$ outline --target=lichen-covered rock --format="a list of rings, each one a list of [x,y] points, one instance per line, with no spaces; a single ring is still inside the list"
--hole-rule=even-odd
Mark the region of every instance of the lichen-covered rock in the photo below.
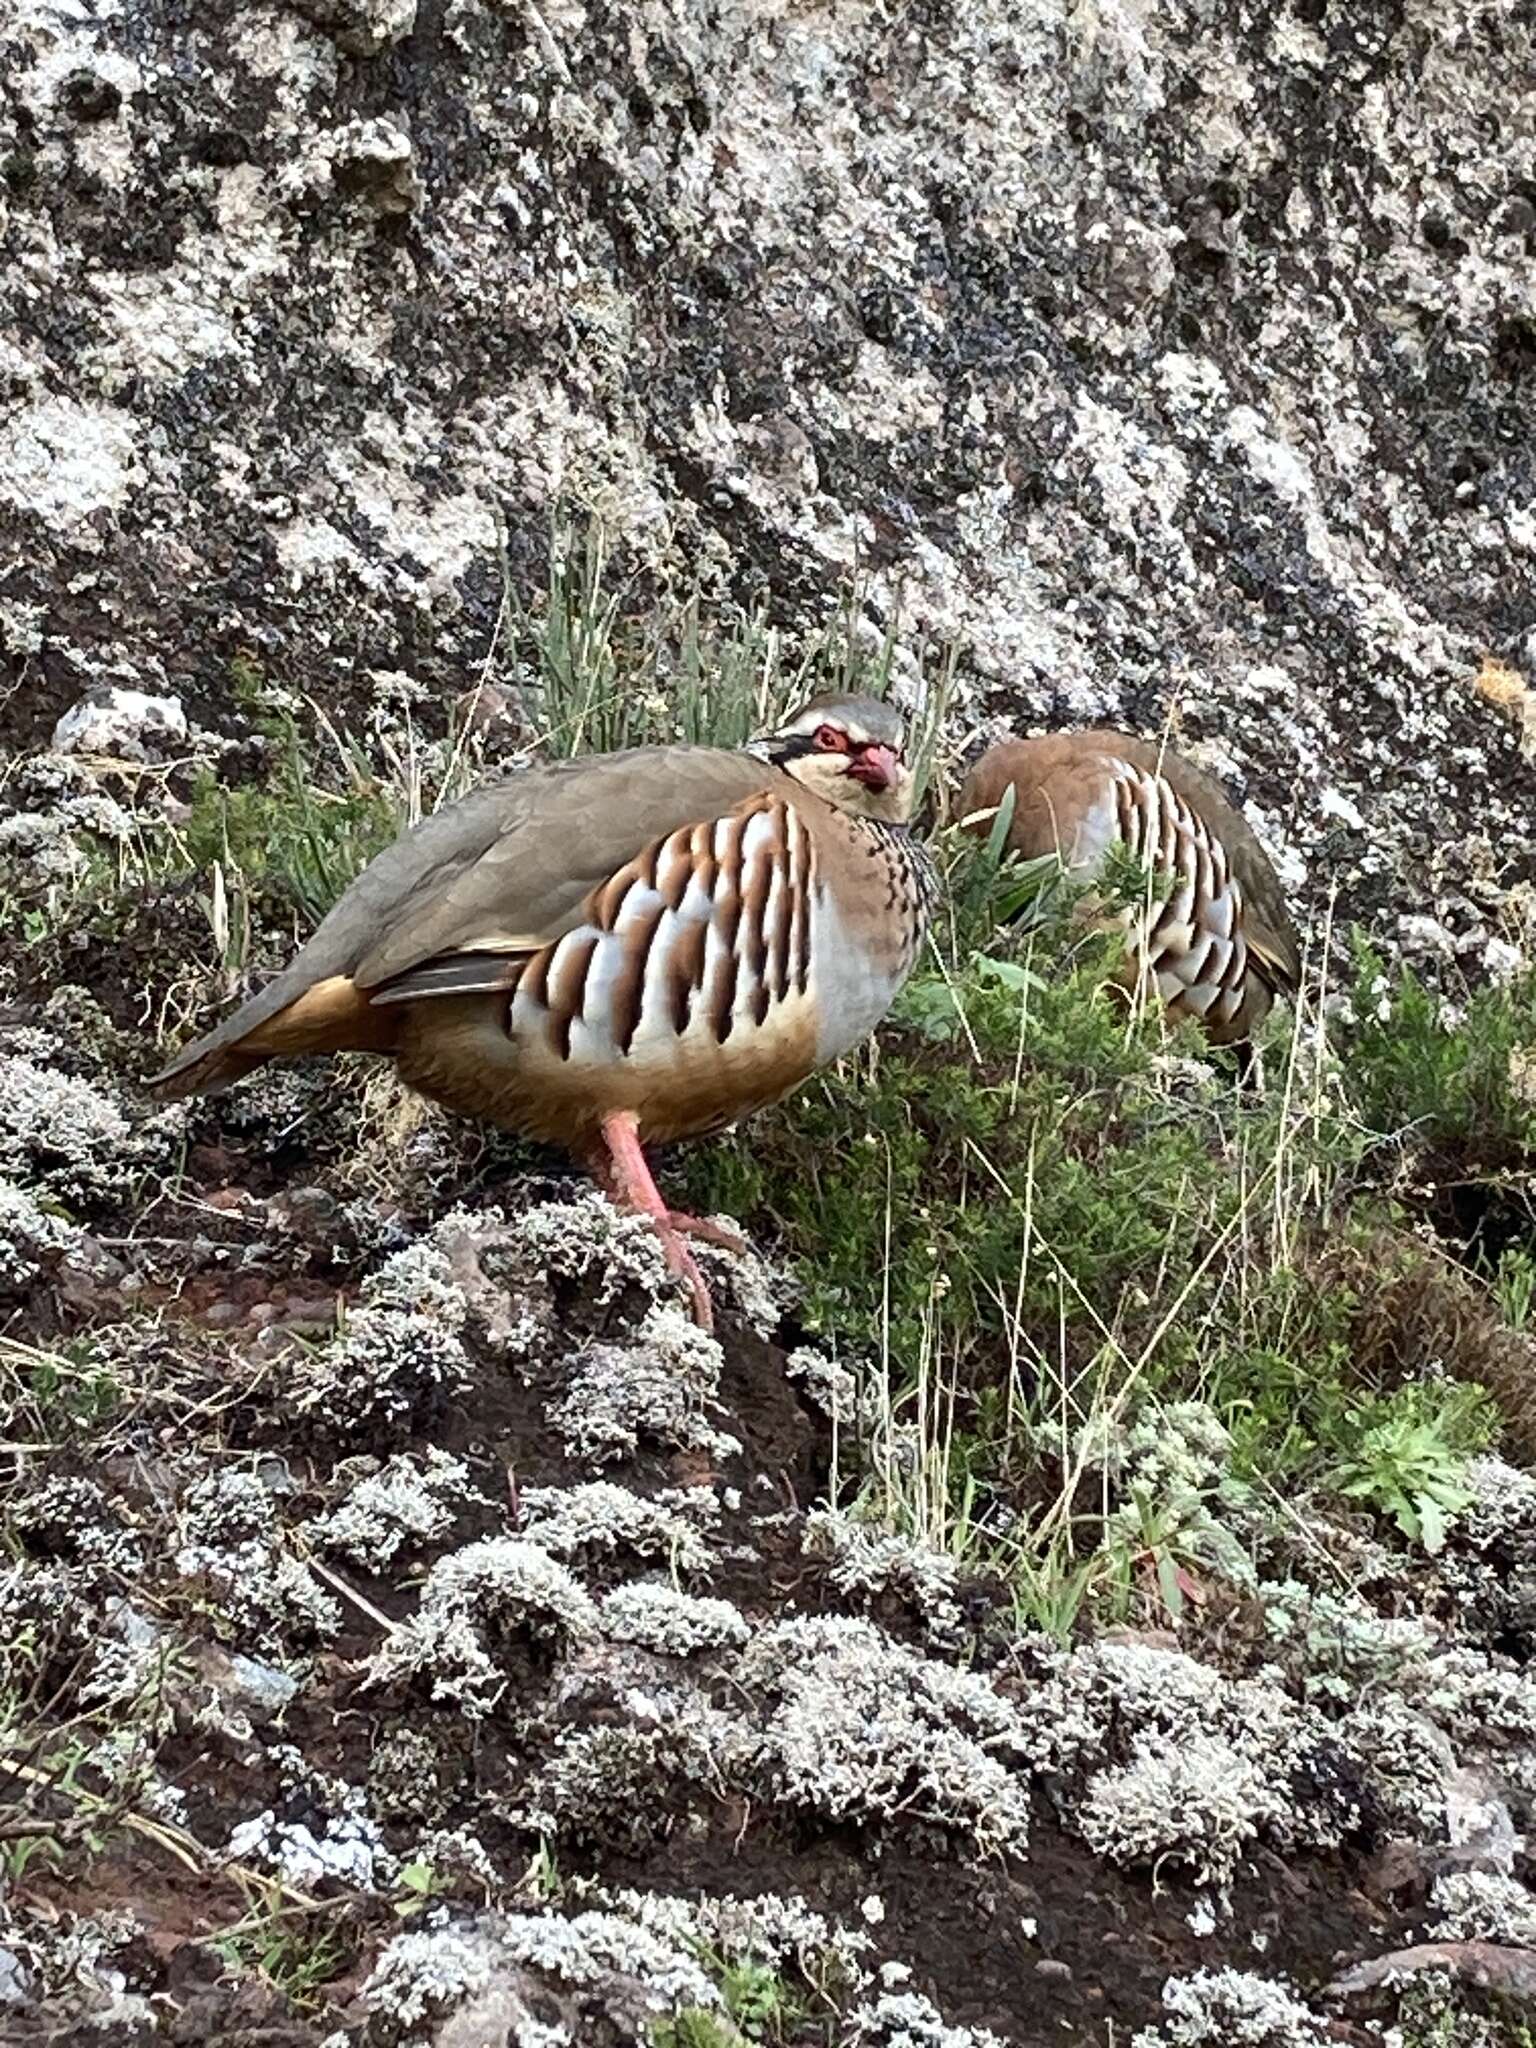
[[[95,688],[59,718],[52,733],[52,746],[57,752],[103,755],[125,760],[141,761],[159,756],[188,737],[188,721],[178,698],[152,696],[137,690],[105,685]]]
[[[1208,17],[1043,4],[1025,19],[984,9],[922,20],[878,10],[732,12],[633,0],[617,11],[323,0],[187,17],[162,0],[126,16],[71,16],[16,0],[3,20],[0,510],[9,545],[3,633],[40,739],[97,678],[227,718],[230,657],[252,648],[328,699],[402,665],[446,702],[493,642],[503,571],[531,586],[554,497],[599,513],[637,560],[818,625],[859,558],[863,620],[876,637],[903,592],[911,634],[963,643],[962,689],[983,733],[995,718],[1177,720],[1196,755],[1236,780],[1302,896],[1393,923],[1408,896],[1476,973],[1497,940],[1499,903],[1533,861],[1524,834],[1534,770],[1487,674],[1529,679],[1532,526],[1530,133],[1507,102],[1517,0],[1488,0],[1447,33],[1433,7],[1338,25],[1248,4]]]

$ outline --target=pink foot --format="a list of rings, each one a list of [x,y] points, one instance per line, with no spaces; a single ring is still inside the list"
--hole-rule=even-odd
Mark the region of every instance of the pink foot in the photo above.
[[[744,1256],[749,1248],[745,1239],[737,1233],[707,1219],[701,1219],[680,1211],[670,1210],[666,1214],[671,1228],[681,1235],[688,1236],[738,1256]]]
[[[604,1118],[601,1125],[601,1145],[592,1158],[593,1171],[609,1197],[620,1207],[649,1215],[661,1241],[668,1271],[685,1283],[691,1293],[693,1321],[703,1330],[713,1332],[713,1308],[707,1285],[683,1238],[685,1233],[709,1240],[713,1231],[716,1240],[725,1235],[714,1227],[668,1210],[653,1180],[638,1136],[638,1120],[633,1112],[619,1111]]]

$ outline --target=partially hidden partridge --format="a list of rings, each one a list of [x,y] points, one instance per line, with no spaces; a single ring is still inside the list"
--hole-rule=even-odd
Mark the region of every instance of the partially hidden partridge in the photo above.
[[[353,1050],[393,1055],[404,1081],[450,1109],[562,1147],[588,1165],[614,1201],[650,1215],[705,1327],[712,1321],[708,1291],[682,1237],[711,1230],[666,1208],[645,1161],[644,1145],[711,1133],[775,1101],[870,1033],[912,969],[934,889],[930,861],[908,829],[914,791],[896,711],[870,698],[823,696],[741,752],[676,744],[544,765],[472,793],[408,831],[359,875],[286,970],[158,1075],[153,1085],[168,1098],[218,1091],[272,1058]]]
[[[1210,777],[1164,746],[1113,731],[1093,730],[1001,744],[986,752],[969,773],[961,795],[961,821],[980,834],[988,833],[1010,786],[1015,799],[1006,845],[1025,859],[1057,853],[1073,879],[1092,881],[1117,841],[1152,870],[1146,896],[1112,914],[1127,933],[1123,986],[1157,991],[1171,1017],[1195,1016],[1216,1045],[1246,1041],[1268,1015],[1276,993],[1294,993],[1300,978],[1299,942],[1277,876],[1253,830]]]

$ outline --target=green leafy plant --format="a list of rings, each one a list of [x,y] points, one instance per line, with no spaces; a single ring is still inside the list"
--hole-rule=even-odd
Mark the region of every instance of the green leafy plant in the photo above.
[[[1493,1290],[1499,1312],[1510,1329],[1521,1333],[1536,1327],[1536,1255],[1518,1246],[1507,1249],[1501,1257],[1494,1277]]]
[[[1466,1385],[1408,1386],[1360,1404],[1348,1417],[1350,1446],[1329,1475],[1334,1489],[1349,1499],[1363,1500],[1393,1519],[1405,1538],[1433,1554],[1442,1548],[1450,1521],[1474,1498],[1463,1477],[1467,1454],[1486,1445],[1495,1422],[1482,1389]]]
[[[728,2012],[739,2030],[750,2041],[778,2044],[787,2040],[807,2007],[780,1970],[747,1956],[728,1962],[720,1972],[720,1985]]]
[[[727,2018],[705,2007],[691,2007],[652,2022],[651,2039],[655,2048],[742,2048],[742,2035]]]
[[[402,1866],[397,1877],[398,1896],[393,1904],[396,1914],[405,1919],[416,1917],[442,1895],[448,1887],[429,1861],[416,1857]]]

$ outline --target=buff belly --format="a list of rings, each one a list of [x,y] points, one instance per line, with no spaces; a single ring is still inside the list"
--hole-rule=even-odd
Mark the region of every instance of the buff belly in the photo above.
[[[637,1115],[642,1142],[662,1143],[715,1131],[778,1100],[810,1075],[817,1064],[815,1019],[805,998],[786,1004],[764,1024],[718,1042],[705,1026],[674,1035],[670,1046],[638,1043],[628,1052],[574,1044],[562,1055],[544,1019],[509,1027],[506,1000],[475,996],[409,1006],[401,1024],[398,1065],[402,1080],[456,1113],[488,1120],[528,1138],[582,1154],[596,1144],[602,1119],[619,1110]]]

